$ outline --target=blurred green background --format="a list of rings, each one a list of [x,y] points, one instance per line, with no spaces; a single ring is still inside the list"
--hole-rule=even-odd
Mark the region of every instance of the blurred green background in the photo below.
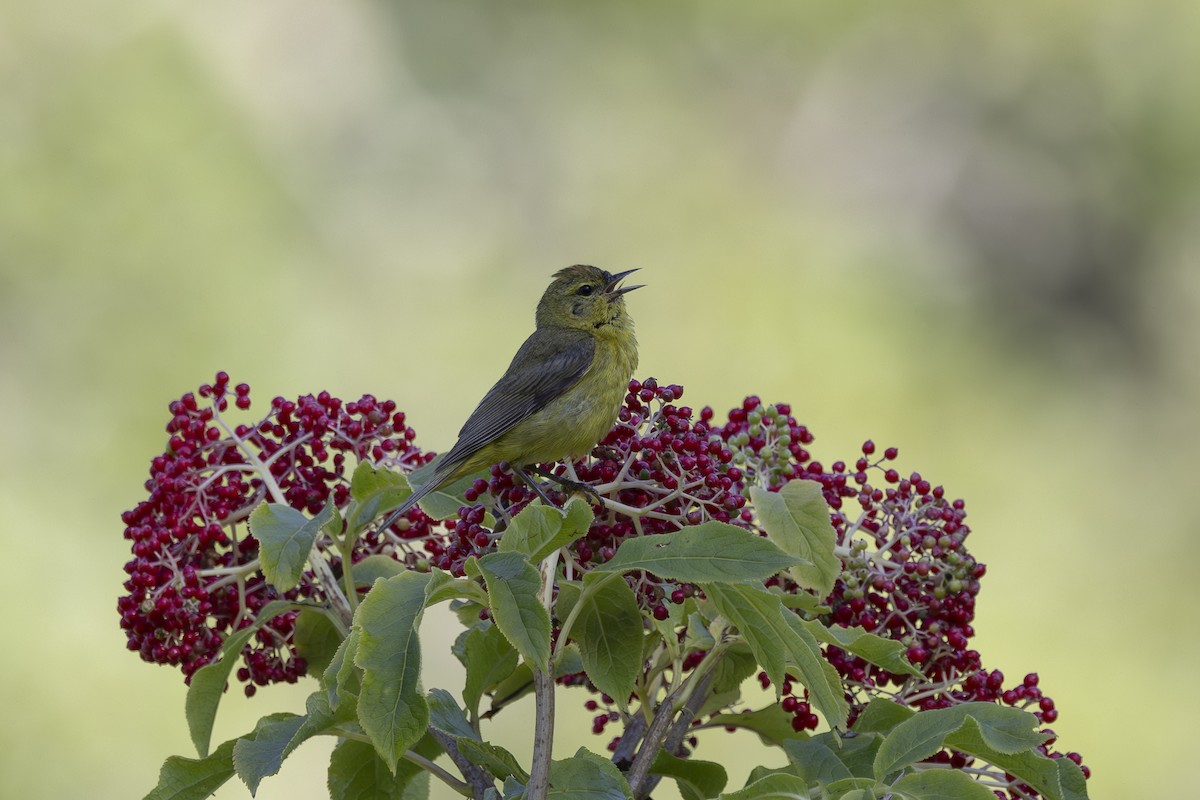
[[[863,438],[901,448],[900,470],[916,470],[968,501],[974,553],[988,565],[976,626],[985,664],[1015,679],[1035,669],[1060,708],[1060,749],[1084,753],[1094,797],[1190,797],[1197,615],[1178,605],[1195,582],[1200,316],[1200,5],[1181,0],[894,4],[457,2],[92,0],[71,7],[2,0],[0,23],[0,509],[7,535],[6,652],[1,662],[0,796],[130,798],[148,792],[166,755],[189,752],[180,675],[126,653],[114,606],[128,553],[119,514],[140,500],[149,458],[163,448],[167,402],[225,368],[260,400],[318,390],[396,398],[427,449],[442,450],[532,326],[533,307],[551,272],[575,261],[642,271],[630,305],[641,338],[642,374],[686,385],[685,402],[724,411],[748,393],[787,402],[815,432],[818,459],[853,459]],[[259,798],[321,798],[328,742],[309,742],[260,788]],[[307,688],[279,687],[226,702],[215,735],[237,736],[268,710],[298,710]],[[558,752],[608,743],[588,734],[582,695],[563,695]],[[716,733],[703,742],[698,756],[728,758],[739,781],[760,754],[755,741]],[[429,684],[460,688],[446,648],[454,629],[435,618],[429,626]],[[519,723],[503,741],[525,755],[528,727]],[[218,797],[249,796],[235,780]]]

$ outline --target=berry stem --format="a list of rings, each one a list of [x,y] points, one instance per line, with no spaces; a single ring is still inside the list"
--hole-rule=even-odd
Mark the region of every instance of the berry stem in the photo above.
[[[342,591],[328,563],[318,552],[315,544],[313,549],[309,554],[308,561],[319,582],[324,589],[329,602],[347,628],[351,625],[353,617],[353,609],[347,597]],[[258,475],[275,503],[287,506],[286,497],[267,463],[224,421],[218,410],[214,408],[213,419],[237,445],[250,465]],[[345,572],[349,574],[349,563],[345,562]],[[271,458],[279,457],[280,453],[274,453]],[[302,437],[297,441],[304,441],[307,437]]]

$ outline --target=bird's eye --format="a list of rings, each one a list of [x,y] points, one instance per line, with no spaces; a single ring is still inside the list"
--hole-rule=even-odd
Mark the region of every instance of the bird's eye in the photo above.
[[[578,294],[585,297],[589,296],[593,293],[594,287],[588,284],[580,286],[577,292]]]

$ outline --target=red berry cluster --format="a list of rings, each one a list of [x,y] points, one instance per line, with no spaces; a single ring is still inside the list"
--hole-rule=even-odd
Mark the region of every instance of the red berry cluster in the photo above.
[[[853,719],[880,692],[922,711],[969,701],[997,702],[1031,710],[1047,725],[1058,717],[1053,700],[1042,693],[1035,673],[1008,689],[999,670],[985,670],[979,653],[970,648],[975,601],[985,569],[964,547],[969,532],[964,504],[915,472],[903,477],[893,465],[898,451],[866,442],[852,465],[837,460],[827,468],[809,455],[813,437],[784,404],[766,405],[751,395],[720,424],[708,406],[697,413],[680,403],[682,386],[632,380],[615,425],[587,460],[553,466],[558,476],[585,483],[605,502],[592,504],[596,517],[588,533],[571,545],[566,567],[575,575],[611,559],[624,540],[717,520],[759,530],[748,500],[751,485],[776,490],[795,478],[818,482],[831,509],[842,571],[825,603],[827,624],[859,627],[902,643],[922,678],[892,674],[835,647],[826,647],[826,657],[844,679]],[[412,445],[414,435],[393,403],[367,395],[348,404],[324,392],[290,401],[275,397],[269,414],[256,423],[231,428],[222,416],[231,400],[242,411],[250,407],[249,388],[220,372],[214,382],[171,403],[167,450],[152,460],[147,499],[122,516],[134,555],[118,610],[131,647],[149,661],[181,666],[186,676],[213,659],[227,635],[251,623],[257,611],[278,595],[259,571],[257,544],[245,525],[250,512],[266,498],[316,515],[331,497],[339,508],[349,501],[348,467],[367,460],[408,472],[433,457]],[[439,523],[415,507],[387,530],[368,529],[357,539],[352,559],[383,553],[417,570],[436,567],[461,577],[466,559],[493,550],[501,528],[536,495],[503,464],[467,488],[456,517]],[[305,670],[290,641],[295,615],[284,614],[263,627],[244,651],[239,677],[251,694],[255,685],[294,680]],[[700,590],[642,573],[629,578],[642,606],[658,621]],[[797,731],[817,729],[819,722],[801,687],[783,686],[781,705]],[[286,598],[324,602],[332,588],[308,572]],[[587,700],[597,734],[618,716],[610,698]],[[1036,797],[1029,787],[1005,784],[1006,775],[991,775],[1014,798]],[[786,592],[802,591],[785,574],[768,581]],[[685,653],[682,669],[691,670],[703,660],[703,651]],[[957,766],[963,755],[944,751],[932,760]],[[559,678],[566,685],[588,684],[583,673]],[[334,563],[338,555],[318,540],[318,553]],[[567,499],[562,489],[548,487],[555,500]]]
[[[795,420],[786,404],[768,405],[752,395],[718,424],[711,408],[703,408],[694,420],[692,409],[675,404],[684,391],[677,385],[662,386],[652,379],[631,382],[618,422],[590,459],[572,465],[575,475],[605,497],[607,507],[593,506],[598,516],[587,535],[572,545],[578,569],[609,560],[627,537],[669,532],[713,518],[758,530],[752,509],[746,506],[750,485],[776,490],[794,478],[817,481],[831,510],[843,569],[832,593],[821,601],[830,608],[824,622],[845,627],[857,626],[903,643],[910,660],[924,671],[923,678],[895,675],[835,647],[826,647],[825,656],[844,678],[853,719],[881,691],[920,710],[970,701],[998,702],[1031,710],[1047,725],[1058,717],[1053,701],[1032,682],[1005,690],[1002,673],[984,669],[979,652],[969,647],[976,598],[985,569],[966,549],[967,526],[965,504],[915,472],[903,477],[892,464],[899,454],[894,446],[880,450],[869,440],[853,464],[837,460],[827,467],[811,458],[812,432]],[[632,579],[642,605],[659,621],[669,617],[668,603],[680,604],[698,590],[641,574]],[[486,487],[478,482],[475,498],[488,493],[516,509],[529,500],[529,492],[506,471],[496,469]],[[788,684],[781,703],[797,730],[814,730],[820,724],[802,689]],[[601,697],[594,727],[601,731],[614,709]],[[785,574],[768,581],[788,592],[801,591]],[[688,653],[685,668],[698,664],[704,653]],[[1030,797],[1028,787],[1012,786],[1013,797]],[[584,676],[567,676],[560,683],[587,683]]]
[[[348,404],[324,391],[292,401],[276,396],[267,415],[256,422],[231,426],[223,417],[231,402],[240,410],[250,409],[250,387],[243,383],[232,387],[227,373],[219,371],[214,381],[169,403],[168,441],[165,451],[151,460],[146,499],[122,515],[125,538],[131,541],[133,559],[126,564],[125,594],[117,603],[128,646],[150,662],[179,666],[187,678],[213,659],[230,633],[251,624],[260,608],[278,596],[258,568],[258,545],[245,524],[250,513],[261,501],[282,502],[313,515],[332,497],[339,507],[349,500],[348,468],[363,460],[382,461],[408,469],[428,459],[412,445],[414,433],[392,401],[380,401],[368,394]],[[243,652],[244,665],[236,673],[251,695],[255,686],[280,681],[294,682],[306,669],[290,644],[295,613],[285,613],[263,626]],[[322,601],[327,590],[308,572],[285,598]]]

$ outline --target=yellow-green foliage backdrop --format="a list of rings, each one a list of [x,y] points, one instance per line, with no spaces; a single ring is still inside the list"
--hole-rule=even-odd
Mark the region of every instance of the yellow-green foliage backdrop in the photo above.
[[[270,0],[95,0],[75,4],[0,2],[0,512],[4,533],[4,651],[0,663],[0,796],[129,800],[149,790],[165,755],[189,752],[180,675],[126,653],[114,606],[128,552],[118,514],[139,500],[149,458],[163,446],[166,402],[225,368],[259,399],[322,390],[397,398],[427,449],[442,449],[530,329],[534,302],[553,270],[580,260],[619,270],[639,265],[646,288],[629,297],[642,343],[642,374],[686,385],[686,402],[723,411],[749,393],[785,402],[816,432],[818,459],[852,458],[864,437],[901,448],[901,471],[916,469],[969,503],[973,550],[988,566],[976,627],[984,663],[1014,678],[1035,669],[1060,708],[1060,749],[1079,749],[1094,772],[1094,797],[1186,797],[1194,786],[1196,486],[1200,231],[1200,5],[1182,0],[952,3],[657,2]],[[259,798],[320,798],[328,743],[311,741],[262,787]],[[280,687],[228,702],[216,735],[235,736],[265,711],[298,708],[303,690]],[[559,748],[606,745],[588,734],[582,693],[563,695]],[[730,758],[739,781],[759,753],[752,739],[710,734],[699,756]],[[444,626],[431,632],[432,684],[456,689]],[[527,754],[528,726],[518,723],[503,742]],[[219,797],[246,797],[236,780]]]

